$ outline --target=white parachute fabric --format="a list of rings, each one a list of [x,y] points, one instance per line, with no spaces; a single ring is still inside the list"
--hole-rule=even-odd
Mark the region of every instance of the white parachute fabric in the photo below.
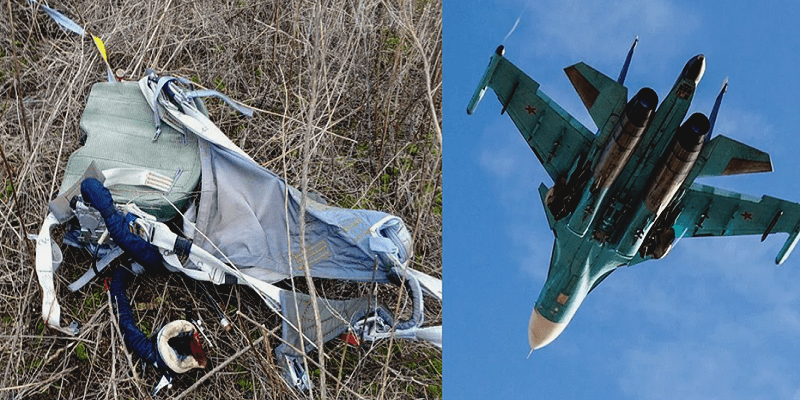
[[[268,170],[232,151],[201,140],[200,146],[202,169],[201,190],[195,226],[194,243],[222,260],[230,260],[243,273],[268,282],[272,282],[303,274],[304,262],[301,251],[299,226],[301,193]],[[411,254],[410,234],[400,219],[379,211],[348,209],[328,206],[308,198],[306,205],[306,257],[312,276],[333,279],[387,283],[394,259],[405,267]],[[375,271],[376,255],[378,267]]]

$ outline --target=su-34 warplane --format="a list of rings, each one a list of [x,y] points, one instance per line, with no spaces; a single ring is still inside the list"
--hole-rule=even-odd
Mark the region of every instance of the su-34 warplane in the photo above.
[[[549,189],[543,182],[538,189],[555,240],[548,275],[529,320],[528,337],[532,351],[546,346],[561,334],[587,295],[617,268],[664,257],[680,237],[723,236],[761,234],[763,241],[770,233],[785,232],[790,234],[775,260],[780,265],[795,247],[800,237],[800,204],[765,196],[759,199],[695,183],[695,178],[772,171],[769,154],[721,135],[711,138],[714,121],[728,82],[723,84],[709,118],[698,112],[684,119],[706,66],[705,56],[699,54],[688,61],[665,99],[659,105],[656,91],[643,87],[628,101],[628,90],[623,84],[635,45],[634,41],[618,79],[613,80],[582,62],[564,69],[599,130],[595,135],[541,91],[538,84],[505,58],[503,45],[497,48],[467,108],[467,113],[472,114],[489,86],[495,91],[505,113],[509,115],[554,182]]]

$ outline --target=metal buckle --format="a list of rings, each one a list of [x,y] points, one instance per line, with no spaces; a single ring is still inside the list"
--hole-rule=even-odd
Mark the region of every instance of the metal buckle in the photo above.
[[[161,389],[165,387],[170,388],[172,387],[172,383],[171,379],[166,376],[168,375],[162,375],[161,379],[159,381],[156,385],[151,393],[151,397],[156,398],[158,393]]]
[[[374,312],[371,316],[361,319],[353,326],[353,330],[359,334],[357,335],[366,340],[374,341],[390,337],[392,329],[391,325],[386,324],[386,321],[375,313]]]
[[[309,376],[307,372],[304,368],[298,357],[283,355],[287,367],[287,371],[290,377],[289,382],[296,388],[302,391],[310,391],[312,386],[309,380]]]

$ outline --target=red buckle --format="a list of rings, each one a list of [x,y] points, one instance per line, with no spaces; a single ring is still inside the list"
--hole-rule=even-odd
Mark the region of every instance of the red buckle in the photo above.
[[[348,344],[356,347],[360,346],[360,341],[358,337],[353,333],[352,332],[348,332],[341,335],[341,339],[347,343]]]

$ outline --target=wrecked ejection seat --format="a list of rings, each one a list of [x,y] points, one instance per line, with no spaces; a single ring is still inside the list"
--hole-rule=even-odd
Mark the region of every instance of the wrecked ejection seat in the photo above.
[[[303,275],[306,264],[313,277],[353,281],[397,284],[409,291],[413,307],[410,318],[399,320],[373,297],[342,300],[316,299],[320,309],[324,342],[348,331],[367,341],[391,337],[430,341],[441,348],[441,326],[424,327],[424,294],[442,301],[441,281],[409,267],[413,252],[411,235],[401,218],[378,211],[337,208],[307,197],[304,214],[301,209],[302,193],[260,165],[227,138],[209,118],[200,97],[218,96],[244,113],[249,111],[216,92],[194,89],[188,81],[150,73],[138,82],[100,83],[93,85],[81,122],[87,143],[70,157],[64,181],[37,238],[36,270],[43,293],[42,318],[49,326],[75,335],[78,326],[63,328],[53,277],[62,256],[50,236],[52,227],[66,223],[65,244],[89,249],[100,261],[69,289],[77,290],[128,250],[107,233],[109,211],[101,213],[81,195],[80,186],[86,179],[95,179],[110,191],[116,211],[123,216],[127,229],[158,251],[158,263],[173,272],[180,272],[193,279],[221,284],[243,284],[252,288],[283,320],[284,343],[275,350],[286,380],[297,388],[311,387],[298,349],[314,350],[316,336],[311,297],[272,285],[277,281]],[[300,247],[300,218],[305,215],[305,260]],[[146,270],[134,263],[133,270],[140,273]]]

